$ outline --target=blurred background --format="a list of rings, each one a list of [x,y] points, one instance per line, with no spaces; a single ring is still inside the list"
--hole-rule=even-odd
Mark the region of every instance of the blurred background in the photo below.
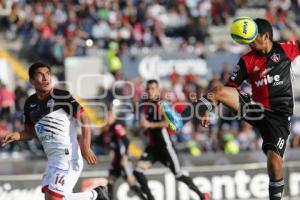
[[[146,139],[134,115],[138,103],[144,93],[145,81],[149,79],[157,79],[160,83],[162,97],[171,103],[188,102],[220,83],[226,83],[240,56],[248,50],[247,46],[239,45],[233,42],[228,31],[230,22],[237,16],[245,16],[265,18],[271,22],[274,30],[274,40],[281,41],[300,39],[300,0],[294,0],[67,0],[0,0],[0,140],[7,132],[23,130],[23,105],[26,98],[34,92],[28,80],[27,69],[33,61],[43,61],[53,66],[53,79],[56,86],[68,89],[83,105],[91,119],[93,135],[92,147],[99,157],[99,165],[92,167],[86,166],[80,183],[76,186],[76,190],[84,190],[97,180],[92,178],[106,175],[112,155],[111,146],[111,133],[105,123],[107,116],[106,108],[113,109],[118,117],[118,121],[125,126],[131,142],[130,151],[133,162],[139,157],[145,144]],[[263,199],[267,197],[267,184],[258,187],[255,180],[266,181],[265,158],[260,150],[262,141],[256,131],[248,124],[237,120],[225,106],[218,109],[226,119],[212,113],[210,128],[202,128],[197,121],[190,122],[180,132],[171,135],[184,168],[196,179],[201,174],[197,184],[213,194],[213,199]],[[0,148],[0,199],[15,199],[20,192],[26,193],[29,199],[37,199],[41,198],[38,188],[45,163],[45,159],[42,147],[37,140],[25,142],[16,142]],[[300,133],[299,109],[300,91],[300,64],[298,59],[293,63],[294,85],[294,92],[296,103],[295,113],[293,117],[286,159],[286,173],[288,186],[286,192],[287,199],[297,199],[300,194],[300,165],[299,161]],[[149,177],[153,181],[152,186],[157,193],[156,199],[181,200],[195,199],[195,194],[185,195],[189,191],[181,185],[169,188],[168,181],[175,182],[164,168],[159,172],[150,170]],[[117,192],[122,200],[138,198],[128,193],[121,180]],[[238,177],[242,176],[250,178],[245,187],[248,193],[239,192]],[[251,94],[251,89],[247,83],[243,83],[242,89]],[[175,196],[170,196],[166,191],[174,191]],[[21,181],[28,181],[32,184],[26,184]]]

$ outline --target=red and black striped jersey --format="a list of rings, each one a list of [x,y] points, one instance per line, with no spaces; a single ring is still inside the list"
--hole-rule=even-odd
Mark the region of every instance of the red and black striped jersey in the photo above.
[[[241,57],[226,86],[239,87],[244,80],[248,81],[252,88],[252,97],[254,101],[262,104],[266,110],[268,110],[288,116],[293,115],[293,106],[294,104],[293,99],[292,80],[291,65],[292,63],[300,53],[300,41],[292,41],[283,43],[273,42],[273,46],[270,52],[266,55],[258,55],[255,51],[251,51]]]
[[[148,145],[153,146],[163,146],[167,145],[170,139],[169,137],[170,137],[168,133],[167,128],[149,128],[145,130],[145,135],[147,136],[148,144]],[[151,122],[159,122],[163,120],[163,115],[160,110],[159,108],[160,106],[158,101],[157,101],[146,100],[141,103],[140,107],[142,108],[142,117],[146,119]]]

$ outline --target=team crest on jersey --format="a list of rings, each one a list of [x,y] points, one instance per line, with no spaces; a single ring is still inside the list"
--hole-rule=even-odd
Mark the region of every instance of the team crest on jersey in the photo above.
[[[47,107],[53,107],[55,103],[53,99],[50,99],[47,103]]]
[[[271,60],[276,63],[278,63],[280,60],[280,54],[278,54],[274,53],[271,57]]]

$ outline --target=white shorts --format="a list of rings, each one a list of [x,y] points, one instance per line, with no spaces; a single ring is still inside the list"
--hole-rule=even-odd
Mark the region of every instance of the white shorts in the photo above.
[[[81,158],[80,160],[72,161],[68,161],[68,165],[67,163],[68,168],[64,167],[59,167],[51,165],[47,165],[46,169],[43,176],[42,183],[42,192],[44,193],[46,192],[56,197],[60,198],[64,197],[64,194],[72,193],[74,187],[82,171],[83,165],[83,161]]]

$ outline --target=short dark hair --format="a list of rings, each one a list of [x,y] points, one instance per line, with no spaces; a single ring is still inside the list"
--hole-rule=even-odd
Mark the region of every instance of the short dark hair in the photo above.
[[[256,24],[258,29],[258,33],[260,34],[269,33],[270,40],[273,41],[273,31],[272,26],[269,21],[268,21],[265,19],[259,18],[258,18],[254,19],[254,20]]]
[[[28,73],[30,78],[33,79],[34,77],[35,71],[39,68],[44,68],[44,67],[48,68],[51,73],[51,69],[50,66],[45,63],[39,62],[35,62],[37,63],[33,63],[29,68]]]
[[[158,84],[158,81],[154,79],[149,79],[151,80],[147,80],[146,85],[155,84],[159,85]]]

